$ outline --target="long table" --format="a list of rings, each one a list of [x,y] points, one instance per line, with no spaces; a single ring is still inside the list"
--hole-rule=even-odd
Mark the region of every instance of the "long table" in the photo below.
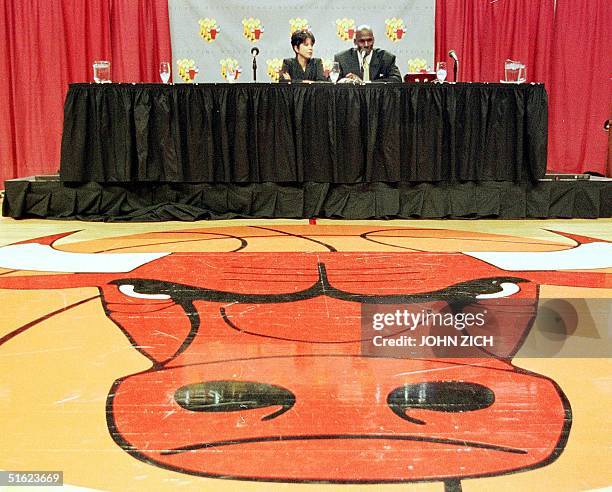
[[[543,84],[514,85],[473,83],[441,84],[422,83],[352,85],[323,83],[307,84],[71,84],[66,98],[60,173],[63,182],[129,183],[139,182],[216,183],[369,183],[495,181],[532,182],[543,177],[546,169],[547,137],[547,96]]]

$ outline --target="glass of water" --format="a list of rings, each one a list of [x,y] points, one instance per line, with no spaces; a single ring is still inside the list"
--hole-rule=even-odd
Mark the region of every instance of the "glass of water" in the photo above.
[[[329,75],[330,79],[334,84],[337,83],[340,73],[340,69],[339,62],[334,62]]]
[[[171,74],[171,68],[170,63],[166,61],[162,61],[161,63],[160,61],[160,66],[159,71],[161,79],[164,84],[167,84],[170,78]]]
[[[437,63],[436,72],[437,81],[441,83],[444,82],[447,76],[447,67],[446,62],[441,61]]]
[[[515,83],[524,83],[526,80],[526,69],[525,64],[519,61],[515,61],[508,59],[505,63],[505,78],[504,82]]]
[[[110,72],[110,61],[93,61],[93,75],[95,83],[111,83]]]

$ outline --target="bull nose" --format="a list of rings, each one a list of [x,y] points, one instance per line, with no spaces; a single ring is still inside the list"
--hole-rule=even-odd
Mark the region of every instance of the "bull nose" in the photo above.
[[[148,458],[167,466],[204,474],[243,477],[261,477],[263,472],[271,479],[320,480],[413,480],[502,472],[540,463],[556,451],[567,415],[555,387],[547,380],[514,371],[506,363],[474,362],[392,359],[323,354],[287,356],[269,356],[180,366],[146,373],[123,380],[112,396],[115,436],[130,436],[130,450],[138,450]],[[134,405],[134,394],[151,399],[147,405]],[[520,432],[522,428],[538,428],[538,433]]]
[[[454,381],[438,381],[403,385],[390,392],[387,398],[387,403],[393,412],[401,418],[424,426],[425,421],[412,417],[406,413],[411,409],[419,409],[437,412],[458,413],[480,410],[490,407],[495,401],[494,392],[485,386],[479,384]]]
[[[264,408],[270,408],[269,414],[261,418],[263,422],[280,416],[295,406],[296,397],[289,389],[265,383],[221,380],[188,384],[177,389],[173,397],[180,406],[189,411],[208,413],[233,412]],[[481,384],[452,381],[437,381],[408,384],[397,387],[387,395],[386,402],[391,411],[404,420],[421,425],[425,425],[425,421],[410,416],[408,412],[414,409],[450,413],[460,413],[488,408],[495,402],[494,392]]]

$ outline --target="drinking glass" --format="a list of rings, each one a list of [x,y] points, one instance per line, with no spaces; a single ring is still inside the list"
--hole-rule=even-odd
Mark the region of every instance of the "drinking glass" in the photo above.
[[[340,73],[340,67],[338,62],[334,62],[329,75],[330,79],[334,84],[337,83]]]
[[[111,83],[110,74],[110,61],[93,61],[93,75],[95,83]]]
[[[170,78],[171,74],[171,68],[170,63],[166,61],[162,61],[161,63],[160,61],[160,66],[159,71],[161,79],[164,84],[167,84]]]
[[[447,67],[446,62],[441,61],[437,63],[436,73],[437,79],[440,83],[444,82],[447,76]]]
[[[505,78],[504,82],[513,83],[524,83],[526,80],[526,69],[525,64],[519,61],[514,61],[509,59],[505,61]]]

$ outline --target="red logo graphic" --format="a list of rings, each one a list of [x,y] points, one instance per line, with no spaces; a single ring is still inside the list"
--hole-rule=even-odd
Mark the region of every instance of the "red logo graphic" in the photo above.
[[[252,18],[245,18],[242,20],[243,28],[243,34],[248,40],[252,42],[256,42],[260,40],[261,36],[264,32],[264,29],[261,23],[260,19],[256,19]]]
[[[394,42],[401,40],[406,32],[403,19],[393,18],[389,19],[386,19],[385,23],[386,29],[386,34],[387,38]]]
[[[118,239],[113,237],[113,252],[76,253],[52,246],[61,235],[0,248],[0,268],[74,273],[0,277],[0,289],[42,289],[98,286],[105,313],[151,363],[151,369],[116,380],[107,398],[108,426],[114,441],[131,455],[150,464],[195,475],[273,481],[380,482],[451,480],[508,473],[544,466],[563,451],[571,423],[570,407],[560,388],[549,378],[514,367],[511,361],[534,320],[539,284],[609,286],[609,273],[546,270],[546,260],[553,252],[482,251],[498,236],[488,235],[477,252],[442,252],[418,251],[427,233],[436,245],[453,242],[451,230],[346,228],[342,234],[380,252],[341,252],[325,238],[326,226],[211,229],[127,236],[123,250]],[[508,311],[507,299],[522,299],[520,307],[504,313],[502,325],[480,327],[474,334],[503,334],[504,342],[491,357],[475,348],[471,359],[398,359],[364,356],[361,352],[360,309],[363,304],[407,304],[445,312],[459,295],[461,310],[477,304]],[[315,252],[249,252],[249,243],[262,235],[279,244],[299,238]],[[612,245],[577,237],[583,245],[565,250],[563,270],[577,269],[570,256],[589,256]],[[211,251],[211,241],[221,244],[226,252],[198,252],[196,245]],[[24,331],[20,329],[5,337],[2,343]],[[543,243],[558,250],[564,246]]]

